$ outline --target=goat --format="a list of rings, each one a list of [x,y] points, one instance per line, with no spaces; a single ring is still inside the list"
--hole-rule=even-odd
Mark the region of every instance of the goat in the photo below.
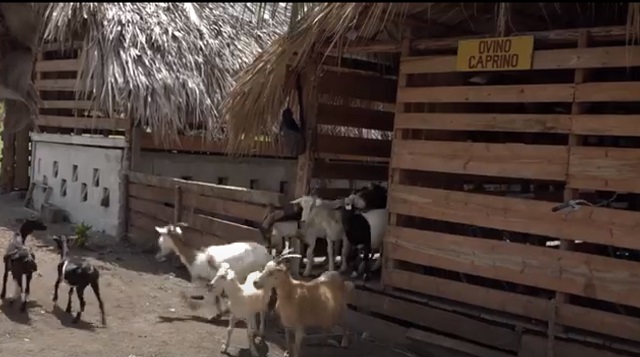
[[[26,246],[26,240],[29,235],[35,231],[44,231],[48,228],[40,220],[30,219],[22,223],[19,229],[19,232],[14,235],[6,248],[3,258],[4,268],[2,290],[0,293],[0,299],[5,299],[6,295],[6,287],[9,271],[11,271],[15,286],[15,291],[10,302],[11,303],[20,296],[22,302],[20,310],[25,312],[30,292],[30,285],[33,275],[37,270],[37,265],[35,261],[35,256]],[[23,287],[23,279],[24,281],[24,290]]]
[[[278,298],[275,308],[285,329],[287,348],[285,356],[299,357],[302,340],[304,336],[304,329],[310,327],[316,327],[328,329],[338,324],[343,324],[343,331],[341,347],[347,347],[348,330],[345,323],[345,315],[351,292],[354,288],[354,284],[349,281],[344,281],[338,272],[332,271],[325,272],[317,278],[309,282],[300,281],[292,278],[283,262],[287,258],[300,257],[299,255],[289,254],[287,250],[284,254],[269,262],[256,278],[253,283],[257,289],[269,290],[275,288]],[[294,333],[294,343],[291,345],[291,329]]]
[[[196,249],[187,246],[183,239],[183,235],[180,226],[187,226],[183,222],[175,225],[171,224],[163,227],[154,227],[160,235],[158,241],[159,251],[155,258],[159,260],[172,251],[176,253],[189,271],[192,282],[206,286],[216,275],[222,263],[226,263],[233,269],[238,280],[243,282],[250,273],[262,269],[267,262],[271,261],[272,257],[263,245],[253,242],[237,242],[220,245],[212,245],[202,249]],[[220,296],[215,294],[217,315],[212,318],[219,318],[224,312],[220,304]],[[204,298],[196,295],[194,298]]]
[[[334,252],[334,243],[340,241],[345,244],[346,239],[341,217],[341,213],[337,208],[343,205],[344,200],[325,201],[314,196],[303,196],[290,203],[299,204],[302,208],[302,212],[300,222],[304,225],[301,229],[304,241],[308,246],[306,254],[307,262],[303,276],[310,276],[313,263],[313,255],[317,237],[326,237],[327,243],[327,252],[329,263],[329,271],[335,271]],[[346,261],[345,256],[342,256],[341,267],[341,271],[346,270]]]
[[[259,275],[258,271],[250,273],[247,277],[245,282],[241,283],[234,272],[227,263],[221,263],[216,275],[207,285],[208,290],[218,295],[223,291],[227,294],[229,301],[230,316],[226,342],[222,345],[221,352],[225,354],[229,346],[233,329],[238,320],[244,320],[247,324],[247,335],[250,351],[253,356],[259,355],[254,344],[254,337],[257,329],[255,317],[258,313],[260,317],[259,336],[264,337],[265,317],[265,313],[267,312],[270,298],[270,290],[259,290],[254,287],[253,283],[255,279]],[[195,309],[198,305],[188,300],[192,309]],[[187,295],[183,294],[183,299],[188,299]]]
[[[271,205],[269,205],[261,226],[259,228],[265,241],[269,249],[279,252],[290,248],[290,239],[298,236],[299,228],[299,221],[301,217],[301,210],[297,209],[297,205],[289,205],[292,207],[284,207],[281,209],[276,209]]]
[[[352,205],[358,209],[366,211],[372,209],[382,209],[386,208],[387,202],[387,192],[386,188],[378,184],[372,182],[367,186],[354,191],[352,194],[345,199],[345,207],[350,210]]]
[[[357,268],[353,272],[352,277],[356,277],[360,274],[364,274],[363,279],[365,280],[370,272],[368,268],[368,263],[372,250],[382,250],[382,243],[388,224],[388,215],[386,209],[375,209],[364,212],[356,212],[348,207],[345,207],[341,209],[342,215],[342,222],[347,239],[343,244],[342,256],[347,264],[351,247],[363,249],[357,254],[362,258],[355,260]],[[372,270],[376,270],[380,267],[382,260],[381,255]]]
[[[52,236],[59,250],[60,254],[60,260],[57,266],[57,278],[54,287],[54,293],[52,301],[57,304],[59,284],[63,281],[69,286],[68,301],[65,312],[71,315],[72,311],[72,296],[75,289],[80,304],[80,308],[73,319],[72,323],[78,323],[85,308],[84,292],[87,286],[91,286],[98,302],[101,314],[101,324],[106,327],[106,322],[104,305],[100,295],[99,280],[100,275],[98,270],[90,263],[86,261],[71,262],[67,257],[68,251],[68,242],[69,238],[66,236]]]

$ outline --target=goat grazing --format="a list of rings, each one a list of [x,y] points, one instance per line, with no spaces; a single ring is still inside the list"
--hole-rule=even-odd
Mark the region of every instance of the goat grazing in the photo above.
[[[290,248],[290,239],[298,236],[300,225],[299,221],[301,217],[301,210],[297,209],[297,205],[290,204],[290,207],[285,207],[282,209],[276,209],[271,205],[269,205],[261,226],[259,228],[269,249],[279,252]]]
[[[12,297],[11,303],[20,296],[22,302],[20,310],[25,312],[30,292],[30,285],[33,275],[37,270],[37,265],[35,261],[35,256],[26,246],[26,240],[29,235],[35,231],[45,231],[48,227],[38,220],[28,219],[21,226],[18,233],[14,234],[6,249],[3,257],[4,269],[2,289],[0,293],[0,299],[6,298],[6,287],[9,271],[11,271],[15,286],[15,291]],[[23,286],[23,279],[24,281],[24,289]]]
[[[227,263],[234,272],[236,277],[239,281],[244,282],[247,276],[252,272],[260,270],[273,258],[262,244],[251,242],[237,242],[220,245],[213,245],[200,250],[188,246],[184,241],[181,226],[187,226],[183,223],[174,225],[170,224],[163,227],[154,227],[160,235],[158,241],[159,251],[155,258],[161,259],[172,251],[176,253],[189,271],[192,282],[201,285],[205,285],[215,277],[222,263]],[[220,296],[215,294],[217,314],[214,318],[221,316],[224,312],[220,304]]]
[[[354,283],[343,280],[338,272],[328,271],[308,283],[291,278],[287,266],[283,263],[284,259],[301,256],[285,253],[267,264],[264,269],[255,279],[253,283],[256,288],[268,291],[275,287],[278,298],[275,308],[285,329],[287,348],[284,356],[300,357],[300,350],[305,328],[316,327],[327,330],[340,323],[343,328],[341,347],[347,347],[348,330],[345,323],[345,315],[351,292],[354,288]],[[293,329],[295,342],[291,345],[291,333]]]
[[[313,263],[313,254],[317,237],[326,237],[327,243],[327,252],[329,263],[329,271],[335,271],[334,252],[334,243],[341,241],[345,244],[346,240],[344,229],[342,224],[341,211],[336,209],[343,204],[344,200],[324,201],[314,196],[303,196],[290,203],[298,204],[302,207],[301,222],[303,226],[301,230],[305,242],[308,246],[306,254],[307,262],[303,276],[310,276]],[[342,256],[341,266],[341,271],[346,269],[346,261],[345,256]]]
[[[229,325],[227,331],[227,340],[222,346],[221,352],[225,354],[230,343],[231,335],[237,321],[242,320],[246,321],[247,325],[247,335],[249,346],[251,353],[254,357],[258,355],[257,351],[254,344],[254,337],[257,329],[255,317],[258,313],[260,318],[259,335],[264,337],[265,315],[268,310],[271,290],[260,290],[254,287],[253,283],[259,274],[257,271],[248,275],[246,281],[242,284],[237,278],[235,272],[231,269],[227,263],[221,263],[220,268],[215,277],[207,284],[208,290],[219,296],[224,290],[229,300],[229,308],[230,312]],[[190,306],[196,307],[196,304],[190,302]],[[183,298],[188,299],[187,295],[183,295]]]
[[[69,286],[68,301],[65,312],[71,315],[72,311],[72,296],[75,289],[80,304],[80,308],[72,321],[74,323],[78,323],[85,308],[84,292],[87,286],[91,286],[99,304],[102,325],[106,325],[106,320],[103,302],[100,295],[99,280],[99,272],[91,263],[84,261],[72,262],[67,258],[69,237],[63,236],[54,236],[53,239],[59,249],[60,255],[60,260],[57,266],[57,277],[54,288],[53,302],[57,304],[59,284],[63,281]]]

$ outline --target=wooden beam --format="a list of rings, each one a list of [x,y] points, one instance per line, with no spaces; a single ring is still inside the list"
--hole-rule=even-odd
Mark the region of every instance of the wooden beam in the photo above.
[[[335,162],[317,161],[313,170],[313,178],[326,179],[366,180],[369,181],[384,181],[387,179],[388,171],[388,167],[385,165],[375,165],[363,163],[345,163]]]
[[[79,59],[64,59],[60,60],[38,60],[35,65],[35,72],[74,72],[79,70]]]
[[[38,115],[37,126],[52,127],[56,127],[80,129],[111,130],[117,131],[126,130],[129,124],[128,120],[117,118],[99,118],[77,117],[60,116],[50,115]]]
[[[359,74],[355,73],[341,73],[330,71],[326,71],[319,80],[318,89],[318,93],[323,94],[330,94],[338,97],[358,99],[372,101],[376,102],[391,103],[395,102],[396,96],[396,80],[387,78]]]
[[[508,353],[502,352],[475,344],[428,332],[413,328],[411,328],[407,333],[407,338],[429,344],[443,347],[465,353],[471,356],[482,357],[513,357],[513,355]]]
[[[522,244],[516,244],[500,240],[484,239],[394,226],[389,229],[386,241],[390,249],[384,252],[394,259],[468,274],[577,295],[631,306],[640,307],[640,302],[636,297],[640,292],[640,263],[607,257]]]
[[[78,87],[81,83],[76,79],[41,79],[35,81],[35,89],[42,91],[75,91],[79,89]]]
[[[640,101],[640,82],[594,82],[588,83],[576,84],[575,93],[575,102],[633,102]]]
[[[566,177],[566,169],[569,162],[566,147],[555,145],[495,144],[489,143],[457,142],[415,140],[399,140],[394,146],[392,168],[462,174],[550,180],[564,181]]]
[[[344,105],[326,104],[319,104],[318,111],[318,125],[329,125],[368,129],[390,131],[393,129],[394,114],[389,112],[348,106]]]
[[[603,349],[598,349],[584,345],[584,343],[564,341],[559,340],[555,342],[555,355],[560,356],[603,357],[622,357],[629,356],[628,354],[616,353]],[[529,334],[524,334],[522,338],[520,350],[517,357],[548,357],[548,352],[545,347],[546,345],[546,339],[543,337],[536,336]]]
[[[396,116],[395,123],[397,129],[410,129],[433,130],[456,131],[492,131],[546,133],[570,133],[572,126],[572,116],[568,115],[550,114],[508,114],[476,113],[400,113]]]
[[[571,115],[572,120],[571,133],[579,135],[623,136],[640,136],[640,115],[620,115],[608,114],[598,115],[580,114],[578,115]]]
[[[640,47],[634,46],[613,46],[611,47],[577,48],[546,50],[539,50],[534,52],[531,70],[572,69],[603,68],[633,67],[640,66]],[[429,73],[439,73],[456,72],[456,55],[449,56],[419,56],[403,58],[400,64],[400,73],[412,74]]]
[[[553,202],[461,192],[404,185],[393,185],[389,191],[389,211],[393,213],[493,228],[572,240],[580,240],[592,243],[635,249],[640,249],[640,240],[634,238],[640,234],[640,228],[637,223],[640,219],[640,212],[597,207],[584,207],[568,215],[551,215],[551,208],[558,203]]]
[[[391,153],[391,140],[370,139],[342,136],[319,134],[317,141],[317,151],[320,153],[343,154],[347,155],[367,157],[376,157],[389,158]]]
[[[94,107],[94,102],[87,100],[46,100],[42,102],[40,109],[76,109],[89,110]]]
[[[539,85],[511,85],[489,86],[458,86],[436,87],[407,87],[399,88],[398,95],[398,103],[405,103],[516,103],[555,102],[572,102],[574,98],[574,84],[541,84]],[[637,98],[640,94],[636,95],[629,95]]]
[[[634,148],[583,147],[571,147],[571,153],[569,163],[568,179],[567,186],[573,189],[584,189],[601,190],[617,192],[625,192],[640,193],[640,182],[637,181],[640,174],[640,162],[637,157],[640,157],[640,149]]]

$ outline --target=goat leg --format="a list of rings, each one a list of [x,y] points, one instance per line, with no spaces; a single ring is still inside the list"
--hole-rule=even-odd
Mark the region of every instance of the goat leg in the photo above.
[[[346,271],[348,267],[348,256],[351,249],[351,247],[350,243],[346,237],[347,236],[345,236],[342,241],[341,262],[340,272],[342,273]]]
[[[304,273],[303,271],[303,276],[308,277],[311,273],[312,268],[314,261],[314,255],[313,255],[315,248],[316,241],[317,237],[313,239],[307,241],[308,246],[306,254],[307,263],[306,264]]]
[[[302,343],[304,336],[304,329],[302,328],[296,328],[294,332],[294,336],[295,340],[294,341],[294,346],[293,348],[294,352],[293,357],[299,357]]]
[[[11,300],[10,299],[10,304],[11,304],[16,300],[23,297],[22,296],[23,288],[22,275],[18,276],[20,277],[13,277],[14,281],[14,293]]]
[[[77,296],[79,300],[80,309],[78,311],[75,317],[72,321],[74,324],[79,322],[81,318],[81,316],[84,311],[86,303],[84,297],[84,291],[86,287],[86,285],[84,286],[79,286],[76,290]]]
[[[2,286],[2,290],[0,293],[0,299],[4,299],[6,296],[6,286],[8,277],[9,267],[9,261],[7,257],[5,257],[4,260],[4,269]]]
[[[227,337],[226,341],[221,347],[221,353],[226,353],[230,342],[233,330],[237,320],[235,316],[231,315],[229,318],[229,324],[227,330]]]
[[[334,245],[334,241],[328,238],[327,236],[327,252],[329,263],[329,271],[335,271],[335,264]]]
[[[283,357],[291,357],[291,353],[293,353],[292,339],[291,336],[292,332],[290,328],[285,327],[285,339],[286,349],[283,355]]]
[[[376,271],[380,269],[382,265],[383,259],[383,245],[381,245],[379,249],[378,248],[379,254],[378,258],[376,261],[371,271]]]
[[[68,294],[68,299],[67,308],[66,306],[65,312],[71,314],[72,308],[72,296],[74,291],[74,287],[70,287]]]
[[[98,301],[101,314],[101,322],[103,326],[106,326],[106,319],[105,314],[104,307],[100,294],[99,284],[97,280],[91,283],[91,287]]]
[[[259,313],[260,324],[259,329],[259,335],[262,337],[260,338],[264,338],[265,334],[265,322],[266,318],[265,317],[266,313],[263,311]]]
[[[22,300],[22,304],[20,310],[22,312],[26,311],[28,301],[30,293],[30,285],[32,278],[32,273],[28,273],[25,278],[26,282],[25,283],[24,296]]]
[[[54,293],[52,301],[55,303],[57,302],[58,298],[58,294],[59,286],[61,282],[61,278],[59,275],[54,285]]]
[[[255,345],[255,341],[254,338],[256,330],[256,321],[255,316],[251,316],[251,318],[247,319],[247,338],[251,355],[254,357],[258,357],[259,355]]]

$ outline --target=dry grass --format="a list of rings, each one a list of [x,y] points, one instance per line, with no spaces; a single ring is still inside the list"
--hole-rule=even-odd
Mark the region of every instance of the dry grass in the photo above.
[[[527,27],[535,20],[539,29],[567,28],[569,19],[575,23],[574,27],[587,26],[603,26],[628,14],[627,25],[630,40],[637,40],[640,32],[640,3],[609,3],[604,5],[592,3],[496,3],[492,4],[466,3],[323,3],[299,20],[299,25],[273,42],[255,61],[241,73],[234,88],[223,103],[222,114],[229,127],[229,140],[228,151],[236,153],[249,153],[257,143],[246,139],[261,136],[272,136],[279,120],[280,112],[294,94],[294,87],[290,80],[305,69],[317,75],[318,62],[329,50],[336,50],[340,53],[350,46],[374,39],[380,33],[391,28],[392,23],[396,30],[402,27],[407,14],[418,14],[427,27],[431,21],[438,22],[443,21],[453,28],[464,26],[474,28],[482,22],[483,28],[494,28],[497,35],[511,31],[516,27]],[[354,29],[358,35],[357,40],[349,40],[346,35]],[[598,6],[608,6],[604,14]],[[527,20],[524,25],[517,22],[522,19]]]
[[[244,4],[217,3],[49,3],[44,12],[43,40],[68,42],[76,35],[81,33],[85,51],[81,61],[81,89],[91,92],[99,110],[113,117],[124,116],[135,119],[142,125],[151,127],[154,132],[163,132],[166,137],[188,129],[190,125],[201,127],[207,139],[219,138],[224,135],[223,126],[218,118],[222,100],[235,83],[233,78],[244,68],[278,35],[285,31],[288,22],[284,16],[273,16],[258,26]]]

